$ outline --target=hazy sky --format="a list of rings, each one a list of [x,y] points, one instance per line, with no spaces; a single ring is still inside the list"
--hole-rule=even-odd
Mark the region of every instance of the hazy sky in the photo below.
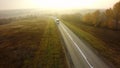
[[[0,10],[5,9],[20,9],[35,8],[41,8],[52,9],[50,8],[55,9],[62,9],[71,8],[75,8],[86,9],[84,8],[91,9],[96,9],[109,8],[113,6],[116,2],[120,1],[120,0],[0,0]]]

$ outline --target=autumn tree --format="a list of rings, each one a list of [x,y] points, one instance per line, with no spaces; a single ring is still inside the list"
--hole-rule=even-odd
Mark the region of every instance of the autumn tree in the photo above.
[[[117,31],[120,20],[120,2],[116,3],[113,7],[113,11],[115,23],[115,27]]]
[[[93,22],[94,26],[99,27],[103,27],[102,24],[105,24],[106,16],[104,11],[96,10],[92,15],[92,24]]]
[[[92,22],[94,26],[98,26],[99,22],[100,24],[101,16],[101,12],[99,10],[95,10],[97,11],[93,12],[92,17]]]
[[[91,25],[92,25],[92,20],[91,16],[93,16],[89,13],[88,13],[84,15],[82,19],[84,23]]]
[[[105,12],[106,19],[105,22],[108,28],[113,28],[114,26],[114,22],[113,15],[113,11],[110,7],[110,9],[107,9]]]
[[[83,22],[87,23],[87,24],[96,26],[100,26],[101,22],[103,22],[104,18],[104,14],[98,10],[96,10],[96,11],[92,13],[88,13],[83,16]]]

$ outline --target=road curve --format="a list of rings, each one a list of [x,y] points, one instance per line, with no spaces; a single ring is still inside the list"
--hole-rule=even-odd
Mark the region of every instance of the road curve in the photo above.
[[[60,31],[64,41],[66,45],[65,45],[69,54],[70,54],[71,59],[74,65],[74,68],[112,68],[110,67],[98,56],[83,42],[81,42],[83,41],[79,39],[70,29],[61,22],[59,20],[59,25],[57,22],[57,25]]]

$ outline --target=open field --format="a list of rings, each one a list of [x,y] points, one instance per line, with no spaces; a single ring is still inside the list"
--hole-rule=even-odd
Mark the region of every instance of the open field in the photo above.
[[[104,59],[105,57],[105,60],[109,60],[107,61],[111,63],[117,68],[119,68],[120,66],[120,38],[119,34],[120,36],[120,31],[116,31],[100,28],[94,27],[85,25],[79,22],[72,22],[64,20],[63,19],[63,23],[67,25],[76,35],[83,39],[84,42],[84,40],[86,41],[90,44],[92,45],[90,47],[94,48],[97,54],[99,54],[103,56]]]
[[[23,18],[13,21],[10,22],[12,23],[8,23],[6,24],[0,25],[0,68],[67,68],[67,65],[65,56],[60,39],[59,31],[58,31],[56,26],[54,22],[55,21],[50,18],[46,17],[41,16],[43,17],[34,17]]]

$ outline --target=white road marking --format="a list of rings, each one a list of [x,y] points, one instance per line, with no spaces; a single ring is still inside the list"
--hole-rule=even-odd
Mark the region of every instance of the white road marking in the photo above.
[[[61,25],[61,26],[68,36],[72,41],[76,47],[82,55],[83,57],[90,67],[90,68],[94,68],[87,59],[85,55],[82,51],[78,46],[71,36],[70,35],[65,28]]]

